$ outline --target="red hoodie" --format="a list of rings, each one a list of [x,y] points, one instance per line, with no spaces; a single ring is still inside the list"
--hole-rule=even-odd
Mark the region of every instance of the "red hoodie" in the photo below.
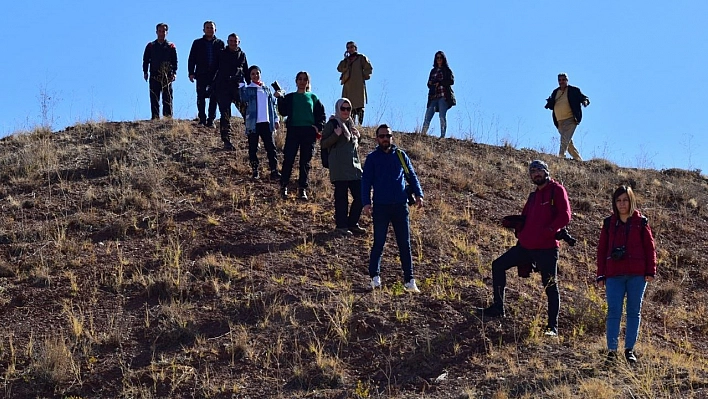
[[[635,210],[626,223],[622,223],[614,213],[610,218],[608,228],[602,227],[597,249],[597,275],[598,279],[623,275],[631,275],[656,276],[656,261],[655,242],[650,228],[645,219],[638,210]],[[614,260],[610,256],[614,247],[626,247],[626,253],[620,260]]]
[[[561,185],[552,179],[542,188],[538,188],[529,197],[521,214],[526,216],[524,226],[518,235],[519,244],[526,249],[549,249],[558,247],[559,243],[555,238],[555,234],[569,223],[571,216],[571,211],[566,189]]]

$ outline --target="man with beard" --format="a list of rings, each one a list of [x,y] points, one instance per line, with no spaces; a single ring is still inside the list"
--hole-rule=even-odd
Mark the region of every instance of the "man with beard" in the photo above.
[[[415,197],[415,203],[419,206],[423,206],[423,192],[410,160],[406,153],[392,143],[392,131],[388,125],[382,124],[376,129],[377,145],[376,149],[368,154],[364,165],[361,183],[361,191],[363,207],[363,211],[370,215],[373,213],[374,237],[369,264],[369,274],[371,278],[371,288],[376,289],[381,287],[380,266],[389,224],[393,226],[403,273],[403,286],[406,291],[420,293],[413,275],[413,270],[410,237],[410,228],[408,198],[406,183],[408,183]],[[373,188],[373,210],[371,195]]]
[[[558,79],[559,87],[554,90],[546,101],[547,101],[545,108],[552,110],[553,121],[560,134],[560,142],[559,157],[564,158],[566,151],[570,153],[573,158],[578,161],[583,160],[574,144],[572,140],[576,127],[582,121],[582,110],[581,105],[586,108],[590,103],[589,98],[583,94],[579,88],[568,84],[568,75],[565,73],[558,73]]]
[[[199,124],[208,127],[214,127],[213,122],[216,116],[217,102],[216,96],[213,95],[213,81],[218,65],[218,59],[219,53],[225,46],[223,41],[215,36],[216,28],[214,21],[206,21],[203,25],[204,37],[194,40],[190,51],[188,61],[188,71],[190,83],[196,80],[197,102]],[[207,98],[209,99],[208,114],[205,111]]]
[[[245,104],[241,104],[239,92],[239,85],[245,82],[246,85],[250,84],[250,76],[246,72],[249,68],[246,55],[239,46],[240,42],[239,36],[234,33],[228,35],[226,48],[219,52],[218,63],[218,70],[215,78],[216,94],[218,98],[219,110],[221,115],[220,122],[220,134],[224,145],[224,149],[231,151],[235,149],[230,140],[231,136],[231,127],[230,123],[231,113],[231,105],[235,103],[242,117],[245,117]]]
[[[354,121],[358,120],[359,125],[363,124],[365,105],[368,101],[366,86],[366,81],[370,79],[373,71],[372,64],[366,56],[358,52],[357,44],[352,41],[346,42],[346,50],[344,54],[344,58],[339,63],[337,68],[340,73],[340,82],[343,86],[342,91],[342,98],[348,98],[352,105],[352,112],[351,116]]]
[[[483,317],[495,317],[504,316],[504,298],[506,282],[506,271],[512,267],[533,263],[541,274],[542,280],[548,300],[548,320],[544,335],[551,336],[558,336],[558,319],[560,299],[557,283],[557,263],[559,251],[559,243],[555,235],[570,222],[571,210],[566,190],[562,185],[550,178],[548,165],[540,160],[533,160],[529,166],[530,179],[538,187],[530,194],[522,212],[524,219],[523,227],[517,228],[517,244],[492,262],[493,288],[493,304],[486,308],[480,309]]]

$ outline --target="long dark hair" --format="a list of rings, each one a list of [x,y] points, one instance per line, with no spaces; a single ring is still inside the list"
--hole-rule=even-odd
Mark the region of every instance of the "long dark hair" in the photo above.
[[[433,65],[434,68],[437,68],[438,66],[436,62],[436,58],[439,54],[442,57],[443,61],[442,67],[445,69],[449,69],[448,62],[445,53],[442,51],[437,51],[434,58]]]

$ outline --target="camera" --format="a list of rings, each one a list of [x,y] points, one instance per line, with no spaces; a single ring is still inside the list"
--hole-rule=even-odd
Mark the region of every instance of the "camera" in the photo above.
[[[416,202],[415,195],[414,197],[413,187],[410,185],[406,185],[405,190],[405,191],[407,195],[407,201],[408,205],[414,205]]]
[[[624,246],[619,246],[621,247],[616,247],[612,249],[610,256],[613,260],[621,260],[624,256],[626,253],[626,247]]]
[[[571,236],[566,228],[563,228],[555,234],[555,239],[565,241],[569,246],[573,246],[577,243],[577,239]]]
[[[278,81],[277,80],[272,83],[271,82],[271,87],[277,92],[282,90],[281,86],[280,86]]]

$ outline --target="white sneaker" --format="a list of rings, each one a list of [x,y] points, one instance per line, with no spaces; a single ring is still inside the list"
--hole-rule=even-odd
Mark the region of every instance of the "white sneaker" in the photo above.
[[[381,287],[381,280],[380,276],[374,276],[371,281],[371,285],[372,289],[378,288]]]
[[[417,287],[415,279],[411,279],[409,282],[404,284],[404,289],[407,291],[415,293],[419,293],[421,292]]]

